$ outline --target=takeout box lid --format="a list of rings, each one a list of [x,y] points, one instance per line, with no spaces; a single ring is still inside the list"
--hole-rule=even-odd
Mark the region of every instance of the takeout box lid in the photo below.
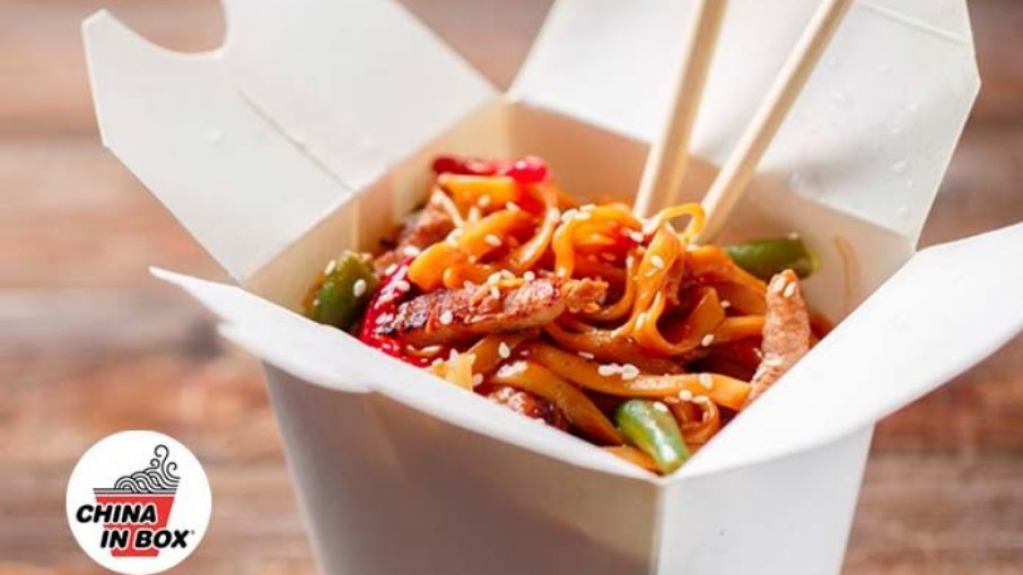
[[[385,0],[231,2],[226,2],[229,36],[222,50],[196,55],[173,54],[145,42],[105,12],[92,17],[85,26],[90,75],[104,141],[236,278],[244,281],[341,204],[466,114],[498,96],[494,89],[398,5]],[[271,363],[309,382],[350,393],[373,391],[456,424],[584,467],[661,482],[731,467],[765,455],[774,457],[854,431],[932,388],[990,351],[1023,322],[1008,290],[1021,285],[1021,269],[1004,269],[992,250],[1018,254],[1020,227],[925,253],[915,259],[755,407],[738,419],[674,478],[657,479],[567,435],[543,428],[361,345],[343,333],[317,325],[240,289],[166,273],[158,275],[183,287],[229,322],[225,334]],[[914,244],[979,86],[964,2],[956,0],[858,4],[762,164],[761,178],[784,178],[797,194],[887,228]],[[608,1],[559,0],[510,95],[528,105],[544,106],[640,139],[649,135],[665,99],[665,72],[676,59],[689,2],[665,2],[654,7]],[[731,2],[720,53],[710,77],[710,101],[697,125],[696,152],[713,161],[723,158],[816,1],[798,0],[768,7],[757,0]],[[875,385],[853,390],[867,374],[854,370],[842,378],[827,374],[835,395],[816,393],[795,397],[783,390],[807,387],[832,365],[848,365],[858,348],[918,358],[935,344],[961,350],[935,359],[933,369],[913,372],[901,359],[889,358]],[[822,403],[812,431],[768,447],[763,425],[782,425],[810,400]],[[980,334],[947,329],[948,309],[960,306],[974,313],[969,322]],[[841,417],[824,417],[852,393],[859,393]],[[892,326],[911,325],[915,339],[903,337]],[[904,301],[910,292],[920,292],[913,306]],[[978,290],[992,296],[987,303],[977,300]],[[777,37],[761,33],[777,24]],[[990,313],[1000,304],[1012,313]]]
[[[265,0],[224,0],[228,31],[223,48],[204,54],[176,54],[150,44],[103,11],[84,23],[89,72],[103,140],[237,280],[245,280],[315,223],[468,112],[499,95],[493,87],[401,6],[390,0]],[[795,192],[896,231],[915,243],[979,87],[965,0],[886,0],[856,4],[761,165],[761,177],[785,180]],[[528,104],[548,108],[646,141],[666,111],[669,77],[678,60],[692,0],[668,0],[643,4],[603,0],[558,0],[509,94]],[[814,0],[767,3],[757,0],[731,1],[693,140],[695,154],[720,165],[818,2]]]

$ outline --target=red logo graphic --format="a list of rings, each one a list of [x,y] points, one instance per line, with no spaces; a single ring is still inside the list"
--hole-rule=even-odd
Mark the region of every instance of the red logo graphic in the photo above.
[[[188,546],[187,538],[194,532],[187,530],[166,530],[181,478],[175,474],[177,464],[169,460],[169,448],[161,443],[154,450],[154,457],[147,468],[119,478],[112,488],[94,488],[96,505],[85,504],[78,508],[75,519],[82,523],[102,523],[104,527],[100,542],[100,549],[109,549],[113,557],[157,557],[162,549]]]

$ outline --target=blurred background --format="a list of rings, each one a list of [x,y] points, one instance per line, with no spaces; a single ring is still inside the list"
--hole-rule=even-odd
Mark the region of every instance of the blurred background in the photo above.
[[[225,275],[142,187],[99,143],[87,83],[78,23],[91,12],[105,6],[157,44],[189,52],[217,47],[225,26],[217,0],[0,0],[0,574],[74,574],[103,572],[78,549],[67,528],[64,507],[66,481],[77,458],[102,435],[139,427],[167,432],[191,447],[207,468],[215,496],[210,532],[198,550],[177,573],[310,574],[314,570],[256,361],[219,341],[210,318],[183,295],[149,277],[149,264],[222,280]],[[883,422],[876,436],[844,573],[849,574],[957,574],[1004,575],[1023,573],[1023,338],[1017,338],[992,358],[929,397]],[[1023,221],[1023,5],[1019,0],[970,0],[984,89],[923,236],[925,246]],[[409,6],[499,86],[510,82],[546,11],[550,0],[405,0]]]

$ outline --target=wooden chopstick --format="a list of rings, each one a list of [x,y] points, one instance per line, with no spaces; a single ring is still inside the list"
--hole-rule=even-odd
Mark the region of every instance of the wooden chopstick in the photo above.
[[[706,225],[697,239],[705,241],[714,237],[750,182],[761,159],[808,80],[854,0],[824,0],[780,72],[772,88],[702,201],[707,216]]]
[[[650,150],[633,210],[639,217],[647,217],[655,206],[672,205],[680,190],[688,163],[690,138],[719,34],[727,0],[696,0],[686,37],[683,59],[677,71],[673,87],[673,104],[662,134]]]

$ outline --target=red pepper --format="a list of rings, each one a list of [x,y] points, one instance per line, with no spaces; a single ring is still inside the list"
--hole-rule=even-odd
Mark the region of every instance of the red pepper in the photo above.
[[[475,158],[446,155],[436,157],[432,165],[433,171],[438,174],[449,173],[464,175],[489,176],[502,175],[510,177],[520,184],[535,184],[546,180],[549,172],[547,163],[541,158],[534,156],[528,156],[512,161],[487,160]]]
[[[514,178],[520,184],[534,184],[542,182],[547,178],[548,172],[548,167],[546,162],[541,158],[534,156],[527,156],[507,164],[501,168],[500,174]]]
[[[437,174],[450,173],[462,175],[490,176],[497,175],[502,166],[499,162],[492,160],[486,160],[474,158],[445,155],[436,157],[432,165],[433,171]]]
[[[397,313],[400,302],[410,287],[406,276],[412,259],[408,258],[398,264],[394,271],[384,277],[369,303],[357,337],[367,345],[378,349],[389,355],[416,366],[422,367],[430,363],[430,359],[406,354],[402,342],[397,338],[379,332],[378,327],[394,318]]]

